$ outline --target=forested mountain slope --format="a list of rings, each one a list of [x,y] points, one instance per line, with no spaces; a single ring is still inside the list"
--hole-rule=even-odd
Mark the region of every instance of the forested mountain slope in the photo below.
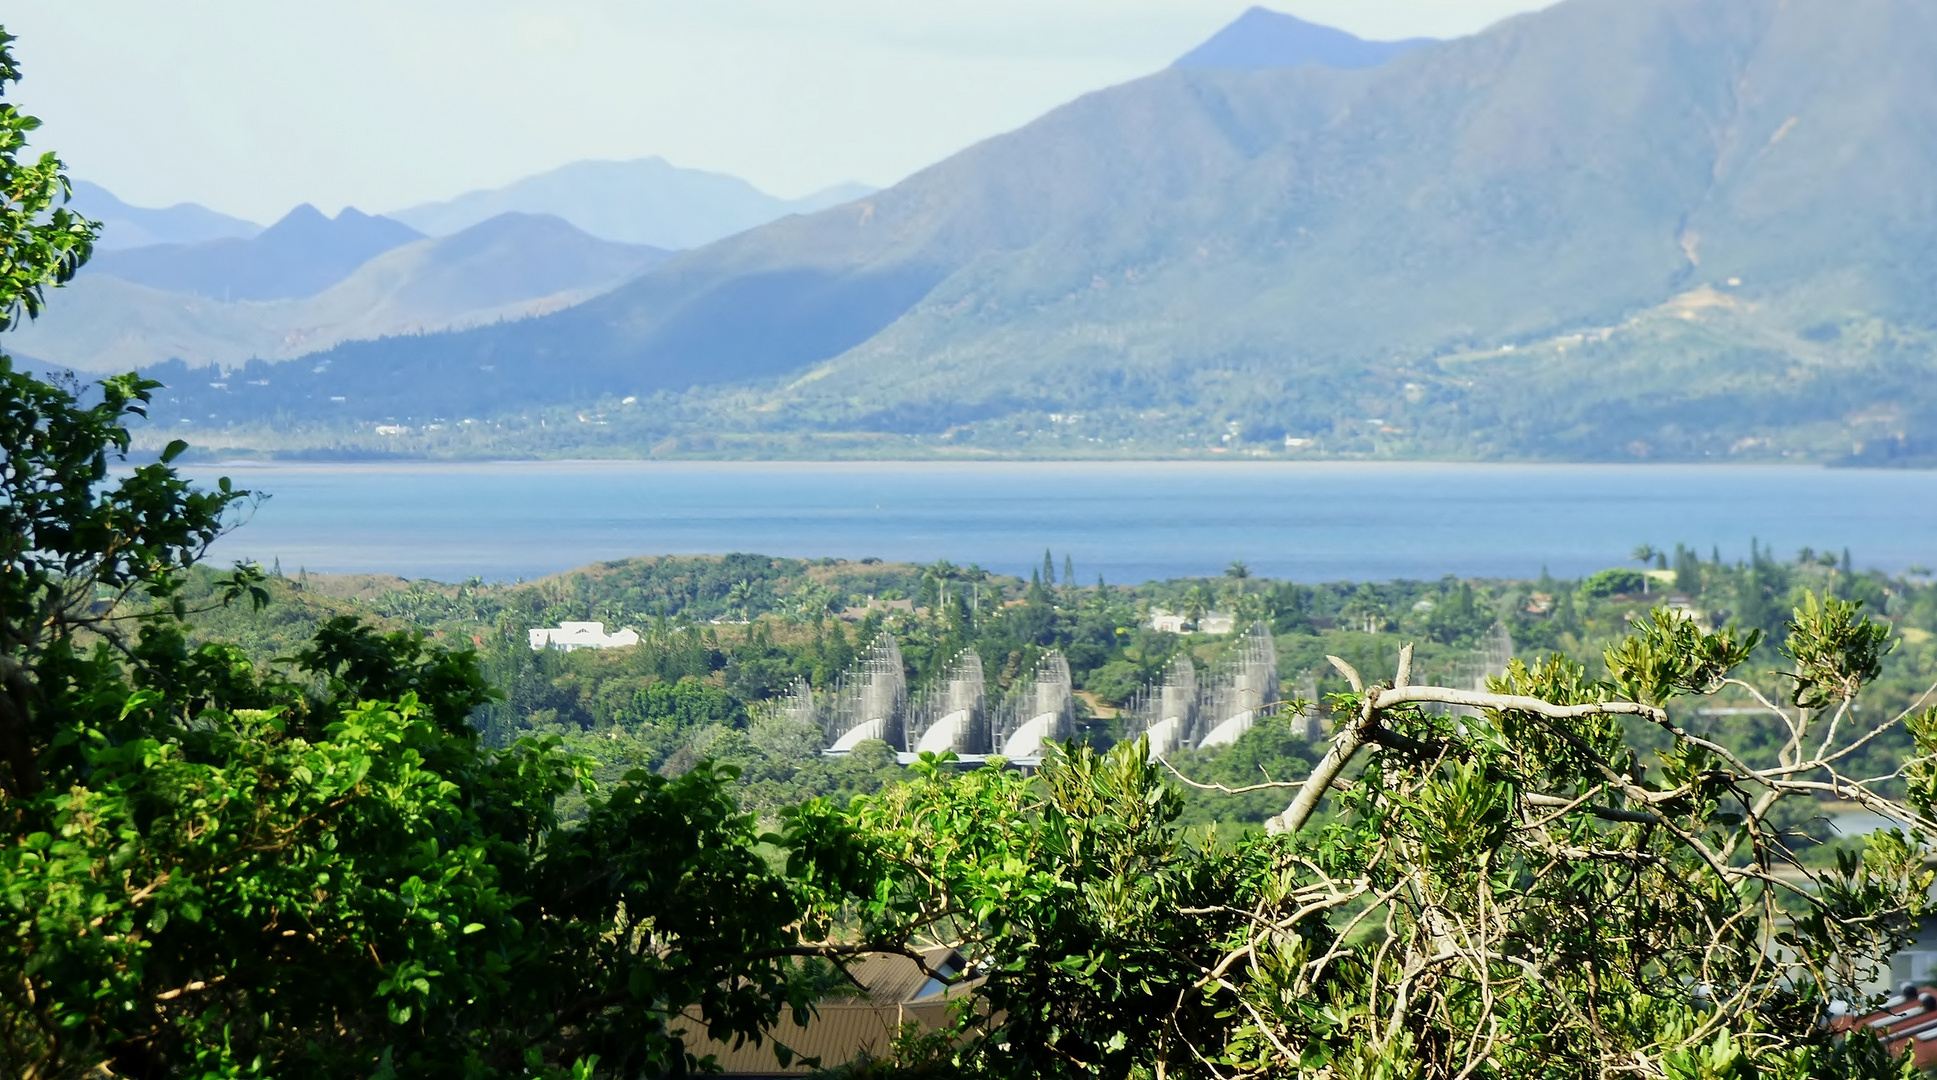
[[[1016,132],[982,143],[861,202],[775,223],[680,256],[603,298],[548,318],[456,334],[339,346],[323,374],[223,408],[233,418],[342,395],[360,413],[483,415],[536,404],[739,383],[757,388],[710,412],[707,425],[987,435],[1052,411],[1114,417],[1110,438],[1159,415],[1275,441],[1280,434],[1387,452],[1472,456],[1706,456],[1762,441],[1820,455],[1859,438],[1915,438],[1927,427],[1937,226],[1937,8],[1913,0],[1572,0],[1368,69],[1170,70],[1081,99]]]
[[[661,249],[602,241],[554,217],[505,213],[451,236],[419,239],[382,252],[314,296],[266,301],[228,301],[136,283],[105,273],[85,274],[65,288],[60,304],[13,335],[12,348],[45,364],[102,373],[180,360],[189,365],[239,365],[253,358],[288,359],[348,340],[444,330],[552,312],[589,298],[668,257]]]

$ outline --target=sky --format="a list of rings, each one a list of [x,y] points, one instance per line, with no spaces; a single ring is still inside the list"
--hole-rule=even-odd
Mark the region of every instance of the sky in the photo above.
[[[736,174],[777,195],[795,197],[850,179],[885,186],[981,139],[1014,128],[1083,93],[1157,71],[1242,12],[1249,0],[406,0],[21,0],[3,17],[26,77],[13,98],[47,123],[33,145],[61,153],[74,176],[97,182],[138,206],[192,201],[265,223],[306,201],[332,214],[347,204],[378,213],[507,182],[576,160],[662,156],[676,164]],[[1280,0],[1265,6],[1378,39],[1466,34],[1547,0]]]

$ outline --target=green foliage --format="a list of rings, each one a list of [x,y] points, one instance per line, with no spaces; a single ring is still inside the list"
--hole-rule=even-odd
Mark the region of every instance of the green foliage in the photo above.
[[[621,723],[667,726],[679,728],[715,724],[743,727],[747,721],[745,707],[721,689],[704,684],[690,675],[673,684],[657,681],[650,683],[636,695],[631,705],[616,717]]]
[[[79,1075],[97,1061],[134,1074],[188,1068],[290,1077],[400,1072],[417,1076],[523,1075],[528,1047],[555,1063],[603,1061],[605,1069],[658,1071],[684,1061],[667,1022],[691,1007],[718,1033],[756,1033],[801,992],[785,956],[801,906],[758,853],[756,832],[728,790],[733,772],[698,766],[676,780],[634,773],[607,793],[590,794],[584,822],[561,829],[554,806],[583,782],[592,764],[550,742],[524,741],[504,751],[484,750],[465,719],[488,694],[471,659],[338,621],[298,661],[320,693],[254,671],[235,651],[211,644],[189,652],[164,623],[152,627],[135,650],[128,680],[105,651],[69,673],[72,690],[41,716],[43,754],[60,783],[6,806],[17,834],[0,867],[9,926],[6,965],[33,974],[5,999],[6,1062],[32,1075]]]
[[[658,1075],[697,1067],[671,1024],[724,1038],[759,1037],[786,1006],[805,1007],[813,992],[798,966],[803,898],[769,863],[755,828],[730,791],[734,770],[699,762],[673,780],[635,771],[603,791],[589,781],[595,763],[546,738],[487,748],[469,719],[494,697],[472,652],[434,646],[422,630],[383,633],[343,614],[320,619],[284,664],[263,668],[235,644],[191,640],[183,619],[240,599],[266,601],[272,586],[251,566],[212,581],[192,570],[243,491],[194,489],[172,469],[181,443],[116,481],[108,473],[156,384],[129,375],[105,380],[91,406],[78,389],[37,381],[0,359],[0,514],[0,748],[10,769],[0,782],[0,1072],[42,1080],[94,1077],[572,1077]],[[65,185],[52,158],[22,167],[14,154],[31,120],[0,110],[0,187],[9,193],[0,306],[37,311],[42,286],[64,280],[87,252],[88,227],[46,204]],[[722,711],[717,695],[673,687],[671,705],[702,720]],[[582,821],[564,826],[557,810],[568,793],[582,800]],[[0,87],[14,76],[0,38]]]
[[[925,759],[909,782],[855,803],[844,815],[813,803],[791,816],[786,839],[799,871],[822,883],[838,914],[865,927],[875,947],[929,940],[962,941],[985,977],[977,1007],[963,1016],[971,1041],[928,1047],[959,1069],[981,1075],[1071,1076],[1128,1075],[1160,1054],[1188,1057],[1188,1042],[1221,1028],[1220,1003],[1192,985],[1246,921],[1241,911],[1263,863],[1259,851],[1194,851],[1175,824],[1180,807],[1140,739],[1102,755],[1077,746],[1045,767],[1040,784],[997,766],[954,777],[940,759]]]
[[[1864,1034],[1839,1039],[1822,1023],[1830,999],[1855,997],[1928,909],[1930,838],[1914,828],[1879,832],[1826,867],[1809,863],[1785,806],[1829,788],[1911,825],[1937,801],[1937,710],[1902,717],[1856,708],[1893,662],[1891,634],[1860,606],[1926,619],[1932,595],[1823,561],[1676,562],[1723,633],[1686,614],[1623,612],[1630,579],[1598,575],[1578,590],[1456,581],[1248,588],[1246,572],[1125,592],[1057,584],[1050,556],[1026,592],[938,565],[879,572],[748,556],[630,566],[512,590],[405,588],[376,606],[418,627],[385,630],[320,604],[273,664],[226,640],[198,640],[186,618],[236,619],[222,604],[302,593],[246,567],[217,580],[192,571],[242,492],[192,490],[163,459],[109,483],[154,385],[129,376],[104,382],[98,402],[0,366],[8,543],[0,552],[4,844],[0,859],[0,1067],[19,1077],[602,1077],[678,1075],[698,1069],[678,1030],[757,1040],[789,1009],[802,1018],[828,973],[803,962],[950,944],[968,955],[952,1030],[896,1040],[893,1062],[854,1061],[849,1075],[1451,1078],[1456,1077],[1903,1078],[1908,1070]],[[892,618],[916,677],[976,648],[998,687],[1013,685],[1048,647],[1063,650],[1092,693],[1116,692],[1184,650],[1210,664],[1229,643],[1140,630],[1149,602],[1198,611],[1215,601],[1279,627],[1292,674],[1331,646],[1374,675],[1372,688],[1334,694],[1338,775],[1321,774],[1327,813],[1234,837],[1185,827],[1188,802],[1136,734],[1096,723],[1032,774],[927,756],[905,774],[879,742],[827,763],[812,724],[760,705],[778,684],[831,679],[857,643],[824,621],[847,586],[879,586],[897,572],[924,611]],[[8,311],[31,311],[86,256],[88,227],[48,208],[62,185],[57,162],[18,163],[28,119],[7,111]],[[1448,672],[1501,615],[1573,653],[1514,664],[1460,714],[1380,697],[1390,627],[1425,635],[1411,673]],[[1764,630],[1788,653],[1791,712],[1733,732],[1692,732],[1676,722],[1687,698],[1754,690],[1733,674],[1758,652]],[[599,611],[655,618],[640,650],[565,658],[524,650],[518,619]],[[1227,750],[1179,760],[1230,786],[1306,772],[1319,750],[1268,720]],[[1908,740],[1902,792],[1849,779],[1848,764]],[[733,643],[694,617],[766,613]],[[761,833],[753,810],[775,810],[780,832]]]
[[[22,315],[35,318],[44,306],[45,288],[69,281],[91,253],[98,227],[63,206],[72,193],[58,157],[47,152],[29,164],[20,159],[30,133],[40,128],[40,120],[21,112],[13,102],[0,101],[0,208],[0,248],[8,255],[0,265],[0,331],[17,325]],[[0,98],[21,78],[10,48],[15,38],[0,28]]]
[[[1812,591],[1805,594],[1803,604],[1795,610],[1785,650],[1795,662],[1796,670],[1789,675],[1793,681],[1792,700],[1804,708],[1819,708],[1854,698],[1861,687],[1881,675],[1883,658],[1893,646],[1888,627],[1859,616],[1860,603],[1829,597],[1820,602]]]
[[[748,741],[752,724],[769,701],[791,694],[801,679],[825,691],[872,636],[885,628],[900,640],[911,686],[931,680],[965,647],[979,651],[994,693],[1004,692],[1052,646],[1067,656],[1078,688],[1080,738],[1099,748],[1136,733],[1107,712],[1128,702],[1182,651],[1204,669],[1222,659],[1223,639],[1158,633],[1144,623],[1149,607],[1177,610],[1191,589],[1229,588],[1232,577],[1046,590],[1031,603],[1028,585],[957,568],[743,556],[736,572],[768,567],[773,609],[746,626],[711,623],[713,603],[686,586],[723,577],[721,559],[641,559],[601,565],[543,581],[513,584],[377,583],[312,575],[263,581],[276,602],[263,611],[223,609],[197,614],[194,638],[237,642],[259,660],[291,655],[330,617],[375,611],[449,645],[477,641],[486,676],[507,695],[482,707],[475,718],[491,743],[505,746],[526,734],[555,734],[599,758],[602,781],[614,782],[632,767],[677,770],[708,756],[726,756],[743,768],[742,796],[763,811],[821,795],[873,790],[881,780],[871,769],[819,761],[808,737]],[[1323,657],[1338,654],[1362,670],[1389,670],[1401,640],[1417,641],[1413,674],[1421,681],[1470,686],[1479,651],[1496,622],[1508,629],[1520,656],[1565,655],[1590,679],[1610,678],[1608,653],[1653,616],[1626,594],[1596,600],[1551,579],[1297,583],[1249,581],[1234,602],[1275,629],[1283,691],[1297,693],[1309,673],[1320,697],[1346,688]],[[1751,685],[1773,700],[1794,685],[1769,676],[1790,633],[1786,615],[1814,591],[1889,617],[1903,632],[1866,694],[1866,707],[1890,713],[1910,706],[1937,675],[1937,589],[1920,580],[1826,566],[1818,559],[1781,563],[1761,549],[1741,563],[1699,560],[1682,544],[1675,559],[1697,579],[1697,590],[1668,598],[1680,619],[1701,626],[1731,626],[1738,643],[1760,630],[1762,641],[1737,683],[1721,690],[1716,705],[1756,707]],[[1243,754],[1207,753],[1174,758],[1191,778],[1237,788],[1292,775],[1312,754],[1281,728],[1282,748],[1236,765]],[[532,653],[524,629],[568,618],[629,622],[642,636],[636,649]],[[1677,711],[1677,723],[1760,766],[1773,761],[1782,722],[1739,714],[1713,717]],[[857,623],[802,614],[796,599],[823,587],[910,595],[924,611],[873,615]],[[688,677],[725,695],[707,695],[706,722],[675,728],[643,725],[633,706],[642,693],[666,694]],[[1268,791],[1229,796],[1189,789],[1185,821],[1256,824],[1275,812]],[[1849,758],[1852,771],[1869,776],[1892,772],[1911,743],[1906,731],[1891,728]],[[186,578],[182,594],[192,607],[220,599],[219,579],[199,572]],[[646,588],[663,589],[664,611],[631,622]],[[1643,759],[1666,745],[1663,732],[1629,732]],[[1821,831],[1810,812],[1783,803],[1786,826]],[[1370,605],[1384,625],[1374,634],[1354,622]]]
[[[1908,800],[1925,814],[1930,815],[1937,810],[1937,706],[1917,711],[1906,718],[1906,725],[1914,741],[1915,752],[1904,766]]]
[[[1593,574],[1582,583],[1580,590],[1583,595],[1589,598],[1602,598],[1619,594],[1637,594],[1643,591],[1645,580],[1643,572],[1622,568],[1613,568]]]
[[[1724,747],[1673,731],[1656,770],[1645,767],[1621,714],[1712,692],[1754,651],[1754,635],[1708,634],[1664,610],[1608,651],[1611,683],[1560,657],[1514,665],[1494,689],[1515,696],[1474,716],[1375,706],[1365,766],[1345,778],[1330,816],[1300,833],[1191,843],[1177,826],[1181,807],[1138,740],[1101,755],[1077,747],[1046,763],[1037,782],[993,767],[961,775],[930,758],[907,783],[841,810],[816,803],[791,816],[786,840],[799,873],[818,884],[822,917],[870,949],[946,940],[969,954],[976,980],[951,1039],[900,1046],[898,1068],[861,1075],[1200,1076],[1573,1077],[1633,1066],[1677,1077],[1906,1077],[1906,1067],[1864,1036],[1843,1040],[1821,1025],[1829,999],[1858,996],[1927,905],[1926,839],[1887,831],[1827,869],[1808,869],[1773,807],[1811,794],[1830,759],[1876,730],[1813,712],[1795,719],[1775,769],[1746,768]],[[1878,637],[1846,608],[1822,626],[1800,617],[1790,639],[1819,669],[1863,673]],[[1921,743],[1937,743],[1937,720],[1913,724]],[[1361,715],[1355,695],[1344,695],[1345,715]]]
[[[1281,812],[1289,796],[1286,790],[1273,784],[1299,780],[1308,775],[1324,746],[1305,736],[1303,715],[1263,718],[1229,747],[1207,751],[1179,751],[1166,758],[1177,771],[1197,784],[1220,786],[1233,794],[1175,783],[1183,802],[1180,824],[1255,827]]]
[[[1714,693],[1733,670],[1745,663],[1761,642],[1761,630],[1750,630],[1739,642],[1731,632],[1704,634],[1691,617],[1660,607],[1635,625],[1637,632],[1605,651],[1604,659],[1611,678],[1625,699],[1658,706],[1679,695],[1704,695]]]

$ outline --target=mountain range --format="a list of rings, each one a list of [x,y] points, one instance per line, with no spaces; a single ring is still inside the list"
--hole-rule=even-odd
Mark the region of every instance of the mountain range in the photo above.
[[[127,370],[192,357],[198,364],[239,365],[253,358],[290,359],[345,340],[430,332],[524,318],[570,307],[664,260],[670,253],[654,248],[601,241],[552,216],[506,213],[446,237],[424,238],[402,226],[348,211],[332,221],[305,208],[251,241],[219,240],[197,245],[109,253],[71,284],[39,320],[18,330],[10,347],[47,365],[97,372]],[[330,252],[355,251],[357,243],[380,249],[320,289],[311,291]],[[120,276],[120,256],[151,256],[133,268],[146,277]],[[261,299],[233,299],[253,292]]]
[[[328,288],[377,255],[424,236],[401,222],[347,208],[332,219],[305,203],[271,226],[249,237],[232,237],[104,251],[93,257],[82,273],[107,276],[153,288],[224,300],[284,300],[310,296]]]
[[[810,213],[865,196],[875,189],[856,183],[836,186],[798,200],[785,200],[765,193],[742,179],[719,173],[678,167],[656,156],[636,161],[581,161],[495,189],[470,192],[445,202],[422,204],[386,215],[430,235],[447,235],[505,212],[555,214],[589,234],[609,240],[673,249],[693,248],[792,214]]]
[[[249,365],[254,378],[183,386],[166,408],[240,431],[269,417],[311,421],[333,446],[379,422],[389,434],[357,444],[431,453],[442,443],[397,434],[439,418],[576,416],[580,441],[530,443],[535,452],[756,451],[801,440],[876,439],[929,452],[1229,452],[1598,459],[1913,457],[1937,429],[1937,186],[1937,8],[1916,0],[1569,0],[1466,38],[1387,51],[1289,49],[1270,67],[1246,61],[1245,35],[1284,36],[1285,24],[1247,14],[1208,55],[1082,98],[855,202],[771,222],[673,257],[603,295],[551,315],[457,332],[346,342],[295,365]],[[651,399],[653,408],[614,411],[623,399]]]
[[[501,188],[381,216],[347,208],[332,218],[305,204],[267,228],[190,203],[159,209],[132,206],[97,184],[76,181],[73,206],[104,225],[95,255],[57,305],[16,339],[15,350],[46,368],[104,371],[180,360],[192,367],[290,358],[346,340],[434,332],[531,317],[581,302],[664,259],[668,248],[695,245],[781,217],[834,205],[874,190],[855,183],[799,200],[778,199],[733,176],[677,167],[654,157],[635,162],[580,162]]]
[[[261,225],[224,214],[193,203],[183,203],[165,208],[147,208],[128,205],[102,186],[77,179],[73,184],[72,208],[104,226],[97,242],[97,251],[104,251],[164,244],[189,244],[224,238],[248,238],[262,231]]]

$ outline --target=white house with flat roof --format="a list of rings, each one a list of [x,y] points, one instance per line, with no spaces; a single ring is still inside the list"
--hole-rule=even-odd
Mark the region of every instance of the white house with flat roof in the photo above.
[[[1162,608],[1152,608],[1149,626],[1154,630],[1183,635],[1199,632],[1216,635],[1233,633],[1235,626],[1235,615],[1217,612],[1206,612],[1196,621],[1194,630],[1189,628],[1189,620],[1182,614],[1170,612]]]
[[[549,649],[568,651],[580,649],[602,649],[637,645],[639,638],[637,632],[630,629],[622,629],[608,635],[602,622],[577,622],[565,621],[555,628],[534,628],[528,634],[530,647],[534,652]]]

